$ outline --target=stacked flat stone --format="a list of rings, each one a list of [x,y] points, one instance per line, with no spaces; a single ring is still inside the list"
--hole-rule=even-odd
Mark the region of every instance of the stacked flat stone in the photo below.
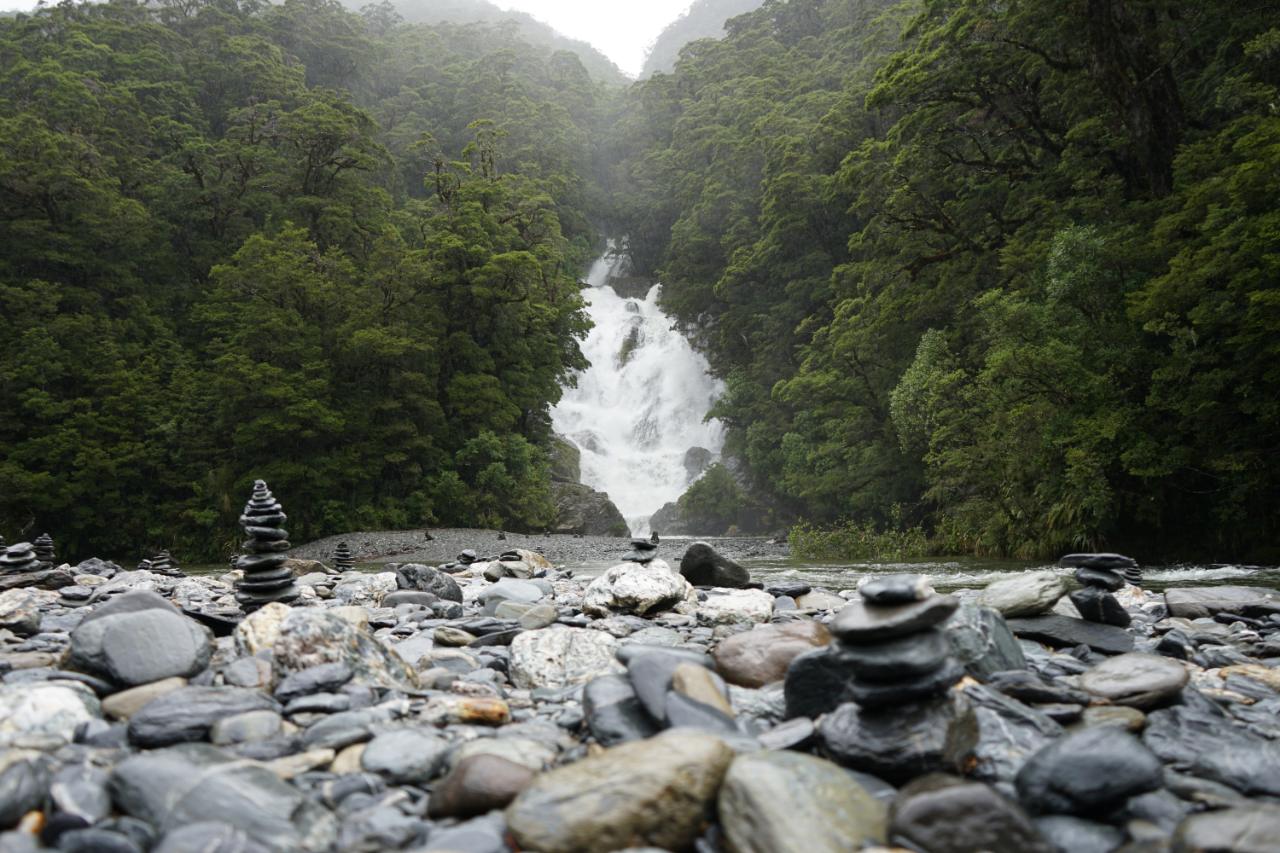
[[[347,542],[340,542],[335,551],[333,559],[336,569],[341,572],[351,571],[355,566],[355,560]]]
[[[832,649],[842,668],[851,673],[845,695],[864,709],[871,710],[924,700],[942,695],[965,674],[963,666],[949,655],[950,649],[945,633],[938,627],[954,613],[960,602],[954,597],[935,593],[924,578],[917,575],[894,575],[871,579],[859,588],[862,600],[853,602],[838,613],[829,628],[836,639]]]
[[[631,551],[623,557],[623,561],[647,564],[657,557],[658,546],[653,541],[640,538],[631,539]]]
[[[0,555],[0,574],[9,575],[34,572],[39,570],[41,566],[33,545],[26,542],[20,542],[6,548]]]
[[[1141,572],[1134,559],[1118,554],[1102,553],[1081,553],[1064,556],[1060,561],[1060,565],[1076,569],[1075,578],[1084,588],[1070,594],[1070,598],[1083,619],[1090,622],[1128,628],[1132,618],[1112,593],[1122,588],[1129,577],[1136,576],[1137,580],[1141,581]]]
[[[181,569],[174,561],[170,553],[166,550],[162,550],[148,561],[143,561],[149,564],[149,570],[155,573],[171,577],[185,577],[185,573]]]
[[[264,481],[257,480],[253,492],[240,519],[247,538],[242,547],[246,553],[237,559],[235,567],[244,572],[244,578],[236,582],[236,599],[247,612],[271,602],[290,602],[300,594],[293,581],[293,574],[286,564],[288,559],[284,554],[290,547],[284,527],[287,517],[280,504],[274,497]]]
[[[44,533],[34,541],[34,548],[36,557],[38,561],[48,567],[56,565],[56,557],[54,543],[52,538],[49,533]]]

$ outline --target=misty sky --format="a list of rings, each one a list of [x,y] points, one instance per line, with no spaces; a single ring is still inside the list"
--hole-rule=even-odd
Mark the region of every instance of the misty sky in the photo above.
[[[642,68],[646,49],[666,25],[675,19],[689,7],[691,0],[641,0],[637,2],[623,2],[619,0],[494,0],[499,7],[527,12],[551,25],[565,35],[590,42],[628,73],[636,76]],[[28,11],[36,6],[36,0],[0,0],[0,9]]]
[[[502,8],[525,11],[550,24],[563,34],[590,42],[628,73],[638,74],[643,64],[646,49],[667,24],[674,20],[689,7],[691,0],[642,0],[638,3],[603,0],[494,0]]]

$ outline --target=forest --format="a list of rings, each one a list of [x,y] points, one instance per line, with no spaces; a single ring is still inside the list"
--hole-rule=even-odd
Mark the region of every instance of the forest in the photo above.
[[[387,2],[352,12],[332,0],[119,0],[96,4],[68,2],[0,20],[0,531],[13,538],[56,529],[66,553],[141,553],[145,545],[214,558],[234,547],[233,521],[254,477],[264,477],[285,503],[295,541],[347,530],[444,525],[540,529],[551,522],[548,410],[579,367],[586,322],[577,282],[608,234],[622,239],[636,272],[663,281],[663,305],[702,347],[728,390],[713,412],[726,423],[733,478],[721,467],[682,503],[731,519],[742,502],[763,530],[795,524],[920,539],[936,552],[1038,557],[1081,548],[1129,547],[1181,558],[1280,560],[1280,3],[1152,0],[773,0],[730,21],[725,38],[685,44],[673,69],[625,86],[614,70],[504,23],[418,23]]]

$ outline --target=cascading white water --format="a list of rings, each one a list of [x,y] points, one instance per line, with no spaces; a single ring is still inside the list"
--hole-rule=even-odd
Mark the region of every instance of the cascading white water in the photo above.
[[[706,414],[724,386],[709,374],[707,360],[695,351],[656,304],[662,286],[654,284],[644,299],[620,297],[608,283],[624,261],[610,251],[596,261],[589,273],[584,296],[593,328],[581,348],[592,365],[578,376],[577,388],[568,388],[552,413],[553,428],[578,446],[582,456],[582,482],[608,495],[625,517],[634,535],[648,535],[650,516],[682,494],[701,471],[686,464],[688,451],[701,447],[717,459],[723,444],[723,426],[717,421],[705,421]]]

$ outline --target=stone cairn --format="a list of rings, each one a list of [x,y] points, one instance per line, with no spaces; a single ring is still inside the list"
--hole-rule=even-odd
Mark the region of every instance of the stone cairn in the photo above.
[[[465,549],[456,557],[456,562],[464,566],[468,566],[476,562],[478,559],[476,552],[472,549]]]
[[[652,533],[649,541],[653,544],[656,545],[660,543],[659,535],[656,531],[652,532]]]
[[[257,480],[253,492],[240,519],[247,538],[242,547],[246,553],[237,559],[235,567],[245,573],[243,579],[236,582],[236,599],[244,610],[251,611],[271,602],[290,602],[300,594],[293,581],[292,571],[286,566],[287,558],[284,553],[290,548],[284,524],[287,518],[280,504],[274,497],[264,481]]]
[[[34,540],[34,549],[37,560],[46,567],[50,568],[56,565],[56,556],[54,544],[52,537],[47,533],[45,533]]]
[[[1075,578],[1084,587],[1069,596],[1082,618],[1091,622],[1127,628],[1131,622],[1130,615],[1112,593],[1121,589],[1129,578],[1136,578],[1137,583],[1141,581],[1141,571],[1134,559],[1118,554],[1094,553],[1069,554],[1060,560],[1060,565],[1076,569]]]
[[[335,568],[340,572],[346,572],[352,570],[355,565],[355,560],[347,542],[340,542],[337,547],[334,553],[333,560]]]
[[[42,567],[32,544],[27,542],[20,542],[6,548],[0,555],[0,575],[11,575],[38,571]]]
[[[653,541],[640,538],[631,539],[631,551],[623,557],[623,561],[647,564],[656,558],[658,546]]]
[[[939,697],[964,676],[964,669],[949,653],[950,649],[945,633],[938,626],[954,613],[960,603],[954,597],[935,593],[923,577],[916,575],[892,575],[866,580],[859,588],[862,599],[842,609],[829,627],[837,639],[833,650],[852,676],[846,685],[846,696],[866,711]]]
[[[162,550],[149,560],[144,560],[139,564],[139,569],[146,569],[155,573],[170,577],[185,577],[185,574],[173,559],[169,551]]]

